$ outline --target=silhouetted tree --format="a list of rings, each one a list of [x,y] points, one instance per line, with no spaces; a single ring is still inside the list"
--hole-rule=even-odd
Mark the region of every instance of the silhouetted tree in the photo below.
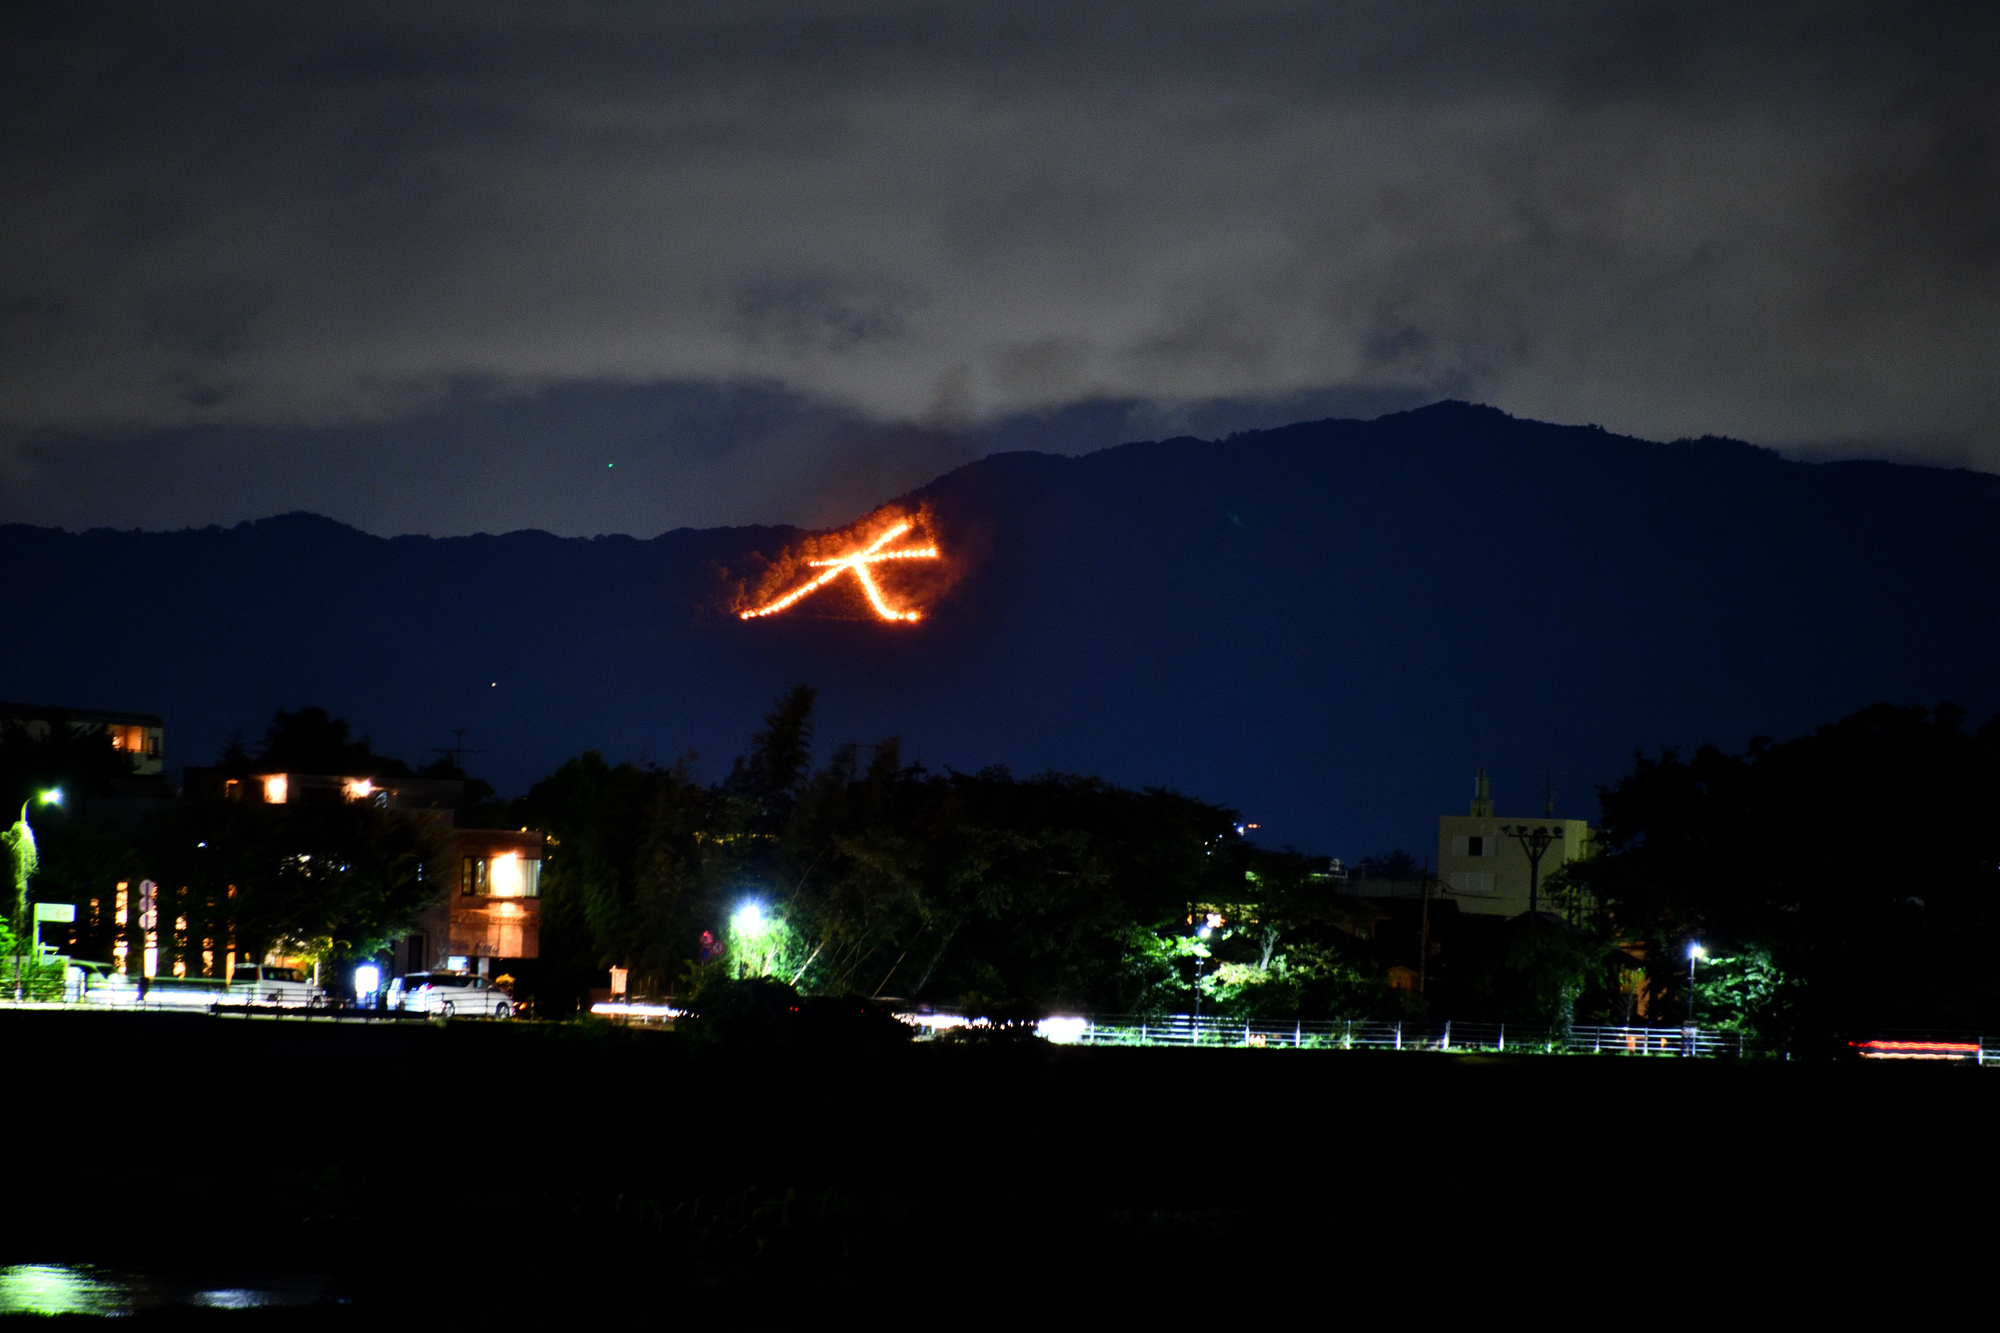
[[[331,717],[323,707],[305,707],[291,712],[278,708],[253,763],[257,771],[364,776],[408,776],[411,770],[403,761],[374,754],[369,739],[350,740],[347,720]]]
[[[1244,863],[1233,812],[1163,791],[1132,792],[1092,779],[1050,775],[1019,781],[1003,769],[937,775],[905,762],[894,737],[874,747],[865,769],[848,746],[816,773],[809,767],[813,691],[800,687],[782,697],[727,778],[710,790],[694,784],[686,761],[669,770],[609,765],[593,752],[572,760],[531,789],[516,817],[553,835],[544,872],[543,966],[577,994],[611,963],[636,968],[635,985],[673,986],[705,932],[727,947],[730,914],[747,897],[758,897],[787,930],[788,947],[759,956],[784,960],[782,981],[814,994],[953,997],[975,991],[999,1001],[1115,1008],[1134,1003],[1146,984],[1123,964],[1135,931],[1182,930],[1188,903],[1241,889]]]
[[[219,972],[226,943],[233,938],[240,956],[254,960],[275,947],[307,955],[335,968],[378,952],[406,931],[418,913],[437,899],[448,884],[448,829],[424,813],[382,810],[365,803],[267,805],[232,801],[182,799],[145,825],[132,860],[138,873],[159,883],[161,967],[185,961],[191,972]]]
[[[2000,978],[1989,943],[2000,896],[2000,718],[1968,734],[1960,709],[1877,705],[1784,744],[1757,738],[1738,756],[1708,745],[1686,760],[1672,750],[1637,758],[1632,772],[1601,792],[1604,854],[1574,869],[1617,933],[1646,946],[1657,1002],[1673,1007],[1685,993],[1687,943],[1699,939],[1719,956],[1764,950],[1757,988],[1768,1023],[1804,1041],[1897,1027],[1984,1027],[2000,1014],[1995,984]]]

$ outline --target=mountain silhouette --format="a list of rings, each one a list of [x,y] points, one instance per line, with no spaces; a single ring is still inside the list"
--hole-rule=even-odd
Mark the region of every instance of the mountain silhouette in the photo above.
[[[723,590],[806,535],[788,527],[675,531],[651,539],[506,536],[376,538],[312,514],[173,533],[0,528],[19,608],[0,674],[0,697],[163,713],[171,764],[208,762],[234,730],[255,739],[278,706],[325,705],[383,752],[421,762],[465,727],[470,767],[515,793],[573,752],[665,763],[692,748],[718,777],[778,692],[799,681],[821,689],[817,752],[894,733],[929,767],[1057,769],[1176,789],[1239,808],[1267,841],[1355,857],[1399,844],[1429,855],[1437,814],[1463,809],[1476,765],[1492,768],[1501,813],[1538,814],[1546,771],[1555,773],[1559,814],[1594,815],[1593,785],[1622,773],[1635,749],[1794,734],[1872,702],[1959,703],[1981,718],[2000,705],[2000,479],[1963,471],[1867,462],[1808,464],[1720,438],[1661,444],[1447,402],[1366,422],[1336,419],[1232,436],[1128,444],[1080,457],[1009,452],[956,469],[899,502],[927,508],[957,581],[916,626],[790,612],[746,623],[731,614]]]

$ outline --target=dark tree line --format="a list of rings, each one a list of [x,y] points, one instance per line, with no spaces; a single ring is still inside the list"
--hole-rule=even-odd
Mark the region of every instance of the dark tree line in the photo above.
[[[1739,755],[1708,745],[1687,758],[1673,751],[1637,758],[1632,772],[1601,792],[1604,854],[1571,870],[1572,886],[1595,901],[1598,929],[1644,954],[1650,988],[1671,1020],[1686,997],[1689,944],[1701,943],[1709,957],[1696,965],[1698,1016],[1802,1045],[1900,1029],[1988,1031],[2000,1016],[2000,969],[1991,946],[2000,890],[2000,717],[1970,731],[1960,709],[1877,705],[1791,741],[1755,740]]]
[[[1160,789],[1128,790],[1089,777],[928,770],[905,759],[897,740],[841,748],[813,767],[813,691],[801,686],[782,698],[722,781],[697,782],[691,758],[670,766],[611,765],[593,751],[568,761],[512,803],[471,779],[466,822],[541,828],[550,838],[542,883],[542,955],[530,979],[544,1013],[569,1013],[612,965],[630,969],[635,990],[682,994],[716,969],[755,973],[812,995],[896,998],[1001,1010],[1206,1011],[1275,1018],[1353,1018],[1404,1011],[1386,987],[1365,905],[1334,890],[1303,856],[1249,846],[1231,810]],[[2000,879],[2000,718],[1972,731],[1958,710],[1875,706],[1793,741],[1637,757],[1631,773],[1602,791],[1601,854],[1563,869],[1549,888],[1569,919],[1511,922],[1440,960],[1454,1016],[1551,1024],[1629,1019],[1636,975],[1643,973],[1653,1021],[1678,1021],[1687,995],[1686,947],[1698,940],[1697,1018],[1798,1046],[1887,1028],[1981,1031],[1995,1020],[1996,966],[1986,945]],[[111,957],[115,884],[157,882],[161,969],[220,970],[216,941],[234,939],[242,956],[277,947],[339,962],[376,953],[445,890],[444,829],[429,818],[357,804],[269,806],[182,795],[135,829],[89,820],[83,809],[130,776],[130,760],[90,731],[33,739],[17,728],[0,734],[0,779],[11,802],[60,784],[72,801],[32,812],[42,857],[33,897],[80,905],[74,947],[83,956]],[[409,772],[317,709],[278,714],[255,755],[238,744],[223,759],[233,771]],[[449,758],[419,774],[465,778]],[[134,911],[121,938],[141,948]]]
[[[726,779],[708,788],[693,781],[688,761],[667,768],[615,767],[587,752],[536,785],[516,807],[516,819],[552,836],[544,875],[543,1008],[579,993],[608,965],[632,967],[633,985],[660,994],[692,983],[708,949],[812,993],[906,998],[1002,1009],[1187,1010],[1196,986],[1216,1008],[1320,1017],[1370,1011],[1386,1001],[1354,921],[1323,887],[1308,893],[1303,858],[1257,851],[1239,837],[1235,812],[1161,789],[1131,791],[1091,778],[1054,774],[1019,779],[1003,769],[934,773],[904,759],[898,740],[838,749],[822,769],[810,767],[813,690],[800,686],[780,700]],[[775,921],[767,937],[732,939],[734,913],[753,900]],[[1193,926],[1213,913],[1223,924],[1198,943]]]

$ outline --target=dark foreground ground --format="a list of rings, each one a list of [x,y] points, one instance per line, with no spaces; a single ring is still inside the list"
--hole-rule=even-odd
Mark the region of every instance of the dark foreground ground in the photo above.
[[[1963,1267],[1992,1239],[1980,1182],[2000,1093],[2000,1072],[1959,1067],[1216,1050],[971,1049],[928,1046],[868,1054],[689,1051],[675,1034],[520,1024],[384,1027],[151,1015],[0,1014],[6,1190],[0,1264],[89,1263],[132,1272],[315,1274],[340,1303],[313,1310],[141,1318],[256,1326],[564,1326],[611,1314],[647,1327],[691,1312],[772,1313],[797,1304],[928,1326],[1005,1306],[1068,1308],[1078,1301],[1168,1302],[1238,1292],[1247,1300],[1434,1302],[1447,1291],[1551,1295],[1601,1282],[1619,1293],[1601,1319],[1622,1323],[1649,1290],[1728,1283],[1734,1298]]]

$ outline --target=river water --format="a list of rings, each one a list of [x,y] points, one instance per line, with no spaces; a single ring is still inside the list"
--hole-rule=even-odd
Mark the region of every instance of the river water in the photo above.
[[[241,1309],[312,1306],[325,1299],[327,1283],[324,1277],[296,1274],[227,1274],[173,1275],[147,1274],[75,1264],[19,1264],[0,1267],[0,1315],[74,1315],[115,1317],[165,1309]]]

